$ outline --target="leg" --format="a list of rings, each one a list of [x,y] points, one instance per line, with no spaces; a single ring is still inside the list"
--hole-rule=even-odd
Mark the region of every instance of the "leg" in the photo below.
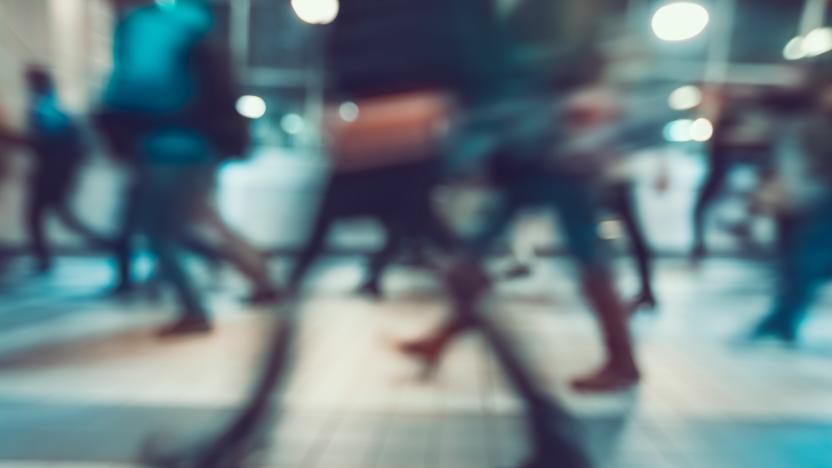
[[[278,292],[269,279],[268,268],[263,256],[226,223],[220,216],[215,206],[207,200],[203,200],[198,209],[198,219],[219,235],[220,245],[218,249],[213,249],[208,245],[201,250],[214,250],[214,258],[222,258],[230,263],[252,283],[252,292],[248,300],[255,303],[272,301],[277,298]]]
[[[545,468],[559,466],[574,468],[584,468],[592,465],[575,430],[576,422],[555,399],[550,396],[535,380],[527,365],[523,362],[507,337],[492,321],[489,316],[480,312],[481,300],[489,285],[484,272],[474,265],[467,265],[463,262],[455,265],[447,275],[447,282],[453,302],[454,315],[464,322],[482,333],[512,387],[525,406],[526,423],[531,445],[531,454],[521,466],[525,468]]]
[[[468,244],[466,249],[472,257],[479,260],[487,255],[488,250],[496,239],[504,233],[518,211],[523,205],[520,194],[515,191],[515,187],[507,191],[505,200],[498,206],[496,211],[492,215],[486,222],[484,227]]]
[[[477,324],[473,310],[478,298],[490,285],[490,280],[484,270],[476,263],[464,258],[453,263],[448,271],[442,271],[445,285],[452,293],[453,313],[441,324],[439,328],[426,337],[397,344],[396,349],[403,354],[413,357],[421,362],[422,368],[420,375],[422,379],[427,379],[433,376],[438,367],[439,362],[445,350],[459,335],[473,329]]]
[[[178,321],[160,331],[160,336],[178,335],[183,333],[204,332],[210,330],[207,312],[191,282],[181,258],[181,253],[185,227],[182,220],[187,220],[192,212],[193,198],[198,187],[199,167],[194,167],[159,164],[147,169],[148,189],[144,195],[146,201],[143,205],[142,215],[150,246],[156,257],[163,277],[172,284],[178,296],[182,309],[182,316]]]
[[[289,291],[298,291],[301,283],[307,271],[313,262],[322,252],[325,246],[326,239],[330,229],[335,220],[335,213],[325,205],[317,217],[314,228],[309,240],[303,249],[291,272],[288,284]],[[325,199],[325,204],[329,201]]]
[[[636,261],[640,283],[640,290],[629,310],[633,311],[642,307],[655,308],[656,302],[652,286],[652,256],[640,224],[638,220],[638,216],[633,203],[631,188],[628,183],[613,188],[611,204],[616,213],[621,217],[631,245],[632,253]]]
[[[796,342],[799,327],[820,285],[827,275],[829,266],[832,262],[832,255],[827,246],[832,232],[831,209],[799,215],[790,220],[786,228],[788,231],[783,240],[778,284],[774,306],[770,312],[755,328],[754,336],[758,337],[771,335],[787,342]]]
[[[150,228],[148,234],[150,247],[157,258],[159,272],[165,280],[171,282],[175,289],[182,305],[184,315],[206,317],[207,315],[193,287],[181,261],[182,251],[181,247],[177,242],[178,238],[174,230],[166,220],[158,220],[159,224]]]
[[[400,249],[402,243],[403,235],[402,229],[399,224],[385,216],[384,219],[379,220],[385,232],[385,242],[381,250],[373,254],[369,260],[366,277],[358,292],[376,298],[380,298],[382,294],[380,282],[385,269],[392,261],[394,256]]]
[[[44,230],[44,220],[47,210],[50,205],[45,187],[41,187],[39,181],[36,180],[32,183],[35,184],[29,194],[29,198],[26,210],[27,228],[33,254],[37,262],[37,269],[41,272],[47,272],[51,267],[52,261]]]
[[[428,377],[434,372],[445,349],[461,334],[471,329],[473,324],[468,314],[455,314],[447,318],[439,328],[426,337],[411,341],[401,343],[397,346],[400,352],[417,358],[424,363],[423,377]],[[467,255],[468,259],[461,264],[466,268],[461,267],[456,270],[459,275],[470,279],[474,284],[487,283],[488,279],[477,265],[485,255],[492,241],[501,234],[512,220],[516,212],[522,205],[517,192],[508,191],[505,203],[501,205],[482,231],[470,242]],[[455,283],[454,278],[450,278],[448,283]]]
[[[94,245],[101,246],[108,246],[113,244],[103,236],[91,229],[73,213],[64,199],[56,204],[57,213],[64,225],[83,237],[89,242]]]
[[[699,259],[704,255],[706,251],[704,231],[705,223],[705,216],[706,212],[715,199],[723,185],[729,169],[728,152],[717,143],[712,143],[709,149],[709,170],[705,181],[696,201],[694,209],[692,221],[693,225],[693,249],[691,255],[694,260]]]
[[[607,267],[606,256],[600,247],[597,232],[596,215],[598,207],[587,181],[558,177],[549,183],[551,200],[558,213],[570,247],[582,270],[582,292],[599,321],[607,356],[606,361],[599,370],[587,376],[573,381],[573,386],[576,390],[590,392],[619,390],[635,384],[639,379],[639,374],[635,361],[627,320],[627,313],[614,286],[614,282]]]
[[[134,181],[132,185],[127,192],[126,197],[126,203],[121,223],[117,237],[112,247],[116,265],[118,278],[114,292],[118,294],[129,292],[132,288],[133,283],[132,272],[132,241],[133,237],[136,233],[142,212],[141,201],[144,196],[138,181]]]

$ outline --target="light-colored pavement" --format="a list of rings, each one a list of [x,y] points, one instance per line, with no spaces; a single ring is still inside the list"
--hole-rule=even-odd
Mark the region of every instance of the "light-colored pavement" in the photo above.
[[[800,348],[750,347],[735,340],[766,306],[771,283],[767,271],[758,264],[736,260],[711,260],[695,271],[679,261],[662,260],[658,272],[661,307],[657,314],[638,316],[633,323],[646,379],[636,391],[600,397],[577,396],[567,389],[567,380],[597,364],[601,354],[595,322],[578,299],[568,264],[549,259],[540,261],[532,277],[499,287],[492,304],[500,323],[509,330],[539,379],[581,419],[587,445],[601,467],[662,467],[717,468],[728,467],[827,468],[832,457],[832,318],[828,294],[814,310]],[[152,337],[152,327],[173,313],[167,302],[119,304],[96,296],[100,290],[96,279],[107,278],[108,266],[101,260],[64,260],[62,269],[42,282],[37,305],[26,306],[25,288],[0,306],[3,319],[32,310],[53,310],[56,314],[0,333],[0,458],[10,467],[120,468],[129,465],[145,439],[156,433],[175,441],[205,432],[227,418],[249,386],[272,319],[268,311],[247,309],[235,303],[234,277],[228,276],[210,297],[218,318],[218,329],[209,337],[160,342]],[[430,328],[446,310],[441,294],[431,277],[399,267],[387,278],[388,300],[375,303],[350,294],[360,275],[354,259],[324,261],[314,273],[312,296],[301,308],[303,331],[289,385],[279,397],[282,410],[262,455],[262,466],[339,468],[354,467],[504,467],[518,462],[525,449],[519,406],[490,352],[476,336],[467,337],[451,350],[435,382],[418,382],[414,365],[388,348],[390,338],[415,336]],[[620,264],[622,290],[633,290],[629,264]]]

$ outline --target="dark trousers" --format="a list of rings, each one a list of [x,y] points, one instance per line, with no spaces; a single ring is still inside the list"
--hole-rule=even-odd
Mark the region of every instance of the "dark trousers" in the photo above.
[[[821,284],[827,279],[832,268],[832,250],[829,246],[832,235],[832,195],[814,206],[780,220],[780,258],[778,272],[778,283],[773,307],[763,322],[765,328],[778,330],[790,334],[796,333],[806,314]]]
[[[694,249],[701,250],[705,249],[704,229],[705,225],[705,215],[712,204],[723,187],[727,176],[732,164],[728,149],[715,144],[708,150],[708,172],[704,183],[699,193],[695,203],[692,222],[693,224],[693,235]]]
[[[52,257],[48,243],[44,224],[48,213],[52,212],[58,215],[64,225],[83,237],[89,242],[99,245],[106,244],[105,240],[82,222],[78,218],[70,209],[68,201],[72,177],[72,171],[68,169],[64,171],[58,168],[51,168],[47,170],[41,169],[35,174],[30,187],[28,202],[26,208],[26,224],[33,254],[41,268],[47,269],[51,263]]]
[[[641,291],[640,295],[653,297],[652,284],[652,254],[641,226],[633,199],[632,184],[628,183],[618,183],[605,190],[604,204],[611,210],[620,217],[629,241],[633,257],[637,267]]]
[[[290,287],[297,287],[314,261],[324,250],[327,236],[335,222],[340,219],[355,217],[370,217],[378,220],[385,232],[386,239],[382,249],[372,255],[368,263],[367,282],[378,281],[384,270],[398,252],[405,238],[428,239],[443,247],[452,243],[451,236],[434,214],[431,202],[432,189],[436,184],[437,174],[434,160],[383,168],[333,174],[326,186],[320,210],[315,220],[312,232],[301,253],[290,275]]]
[[[558,218],[570,252],[577,261],[582,270],[589,271],[607,270],[607,261],[600,248],[597,232],[597,219],[600,206],[600,201],[587,178],[560,174],[543,174],[538,176],[530,176],[514,181],[503,189],[504,199],[487,224],[468,246],[475,258],[483,257],[495,239],[503,233],[520,210],[529,207],[550,207]]]
[[[131,242],[136,233],[146,234],[151,252],[156,258],[162,277],[174,287],[185,315],[205,317],[206,310],[185,268],[183,254],[186,247],[187,232],[195,205],[205,188],[212,166],[207,164],[163,163],[144,163],[138,170],[136,182],[130,191],[119,241],[115,252],[118,264],[120,287],[129,286],[131,275]]]

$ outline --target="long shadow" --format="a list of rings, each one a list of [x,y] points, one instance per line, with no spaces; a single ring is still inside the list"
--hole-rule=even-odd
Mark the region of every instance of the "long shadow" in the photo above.
[[[446,276],[446,284],[451,294],[454,313],[467,315],[485,337],[517,394],[524,403],[526,429],[532,451],[519,468],[590,468],[592,463],[584,446],[578,422],[534,380],[531,373],[503,332],[479,311],[478,304],[486,292],[476,281],[472,282],[465,269],[452,270]],[[140,458],[143,463],[156,468],[240,468],[246,465],[256,446],[263,443],[262,436],[267,423],[275,423],[279,416],[269,411],[274,407],[272,403],[279,388],[285,385],[291,372],[291,356],[299,332],[298,301],[292,300],[280,306],[282,318],[274,329],[268,353],[259,378],[253,387],[250,397],[231,422],[214,435],[189,445],[166,451],[159,448],[157,441],[149,441]]]

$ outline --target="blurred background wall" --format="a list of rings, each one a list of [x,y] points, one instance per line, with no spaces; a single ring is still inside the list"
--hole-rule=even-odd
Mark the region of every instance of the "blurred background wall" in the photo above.
[[[109,0],[0,0],[0,102],[18,123],[25,103],[25,95],[22,85],[22,72],[27,64],[43,65],[51,69],[58,83],[63,100],[73,111],[80,112],[86,109],[92,96],[99,88],[110,62],[110,45],[114,18]]]

